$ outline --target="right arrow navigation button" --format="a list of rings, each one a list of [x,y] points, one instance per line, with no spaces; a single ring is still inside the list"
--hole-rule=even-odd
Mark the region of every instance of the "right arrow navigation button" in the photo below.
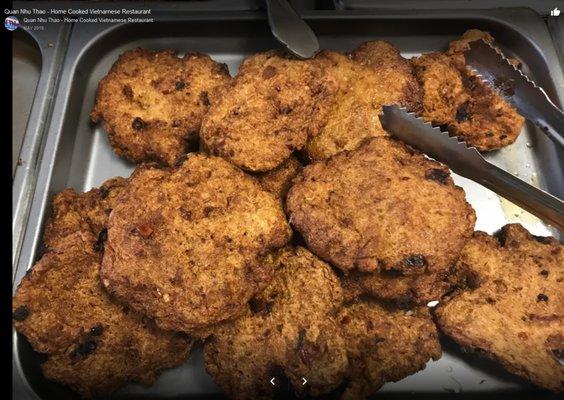
[[[302,377],[302,385],[304,385],[308,382],[307,381],[305,377]]]

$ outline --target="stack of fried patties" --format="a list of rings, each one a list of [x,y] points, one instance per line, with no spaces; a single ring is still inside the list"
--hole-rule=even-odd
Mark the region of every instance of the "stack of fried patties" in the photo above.
[[[368,42],[345,54],[325,50],[311,60],[298,60],[275,50],[246,58],[235,78],[206,55],[134,50],[123,54],[100,84],[92,119],[103,121],[115,152],[140,164],[128,179],[117,178],[83,195],[68,189],[55,197],[52,216],[45,233],[46,252],[21,283],[14,300],[14,323],[36,350],[49,356],[42,369],[48,378],[67,384],[84,396],[107,395],[130,380],[150,384],[161,370],[184,362],[194,339],[204,344],[206,370],[225,393],[235,399],[335,395],[344,399],[364,399],[387,382],[397,381],[424,368],[427,361],[442,356],[437,329],[426,303],[441,299],[437,320],[442,330],[466,347],[480,349],[515,372],[548,389],[561,390],[562,368],[543,380],[544,372],[533,370],[549,356],[526,354],[531,344],[546,351],[562,344],[561,292],[556,288],[562,273],[561,246],[551,239],[533,238],[520,227],[510,226],[498,240],[474,231],[475,214],[461,188],[455,186],[447,168],[394,139],[382,129],[378,117],[383,105],[396,103],[423,115],[428,92],[410,63],[388,42]],[[548,273],[534,270],[536,287],[506,294],[506,302],[523,304],[511,311],[512,323],[505,327],[505,313],[488,302],[460,334],[457,308],[474,307],[482,291],[491,293],[502,280],[507,286],[522,269],[505,266],[542,259]],[[537,306],[525,322],[518,321],[528,305],[519,297],[539,290]],[[474,248],[485,245],[496,255],[485,261]],[[504,346],[503,328],[516,335]],[[499,329],[492,338],[489,322]],[[510,246],[504,237],[515,238]]]
[[[129,159],[158,160],[163,164],[141,164],[128,179],[116,178],[82,195],[70,189],[54,196],[52,214],[44,235],[45,253],[20,284],[14,299],[15,328],[25,335],[35,350],[48,356],[42,367],[46,377],[66,384],[84,396],[105,396],[131,380],[150,385],[162,370],[185,362],[197,332],[243,313],[250,298],[263,289],[272,279],[272,270],[262,260],[264,255],[282,246],[289,240],[291,232],[278,198],[265,191],[257,181],[223,159],[202,154],[193,154],[176,168],[162,167],[186,152],[185,145],[199,128],[202,117],[209,107],[208,94],[230,79],[225,67],[202,55],[186,55],[182,58],[171,52],[133,51],[123,54],[101,83],[93,116],[102,111],[113,137],[112,143],[124,140],[118,147]]]
[[[192,340],[185,335],[160,329],[152,321],[129,306],[114,299],[104,289],[100,276],[109,215],[125,191],[127,180],[117,178],[107,182],[99,188],[80,195],[70,188],[55,196],[53,203],[53,215],[47,225],[44,237],[46,252],[22,280],[13,301],[13,317],[16,329],[25,335],[35,350],[48,356],[42,367],[46,377],[68,385],[85,397],[102,396],[110,393],[131,380],[150,385],[161,370],[179,365],[184,362],[192,346]]]

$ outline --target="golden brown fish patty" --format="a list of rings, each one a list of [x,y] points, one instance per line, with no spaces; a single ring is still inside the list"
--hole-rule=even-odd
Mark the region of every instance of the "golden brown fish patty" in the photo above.
[[[440,273],[425,273],[417,275],[403,275],[394,271],[364,272],[353,271],[342,278],[343,287],[345,291],[345,298],[352,299],[367,295],[373,298],[393,302],[402,305],[424,305],[432,301],[440,300],[444,295],[450,291],[457,285],[464,281],[464,276],[457,274],[456,270],[454,268]]]
[[[435,311],[437,322],[442,331],[466,348],[477,350],[481,354],[498,362],[510,372],[520,376],[543,388],[562,393],[564,386],[564,369],[557,357],[564,349],[564,299],[562,282],[564,278],[564,247],[552,238],[534,237],[519,224],[510,224],[503,228],[497,238],[478,231],[464,249],[458,262],[461,267],[466,268],[473,277],[468,290],[455,292],[452,296],[438,306]]]
[[[107,231],[107,222],[111,211],[121,196],[127,189],[127,178],[116,177],[108,180],[99,187],[84,193],[77,192],[73,189],[66,189],[53,197],[52,204],[52,215],[47,224],[43,238],[47,248],[55,245],[57,241],[77,231],[90,232],[95,237],[99,238],[95,245],[98,250],[102,250]]]
[[[275,278],[262,293],[253,299],[248,315],[234,321],[223,324],[204,346],[206,369],[224,392],[234,399],[259,399],[272,398],[283,381],[282,374],[287,377],[296,391],[302,395],[318,395],[330,392],[340,384],[347,368],[347,358],[345,344],[339,332],[335,317],[342,302],[342,294],[338,278],[330,267],[305,249],[287,247],[278,252],[270,262],[274,264]],[[275,377],[275,385],[270,384],[271,377]],[[307,384],[303,385],[302,377],[306,378]]]
[[[468,70],[466,69],[463,54],[455,51],[466,49],[473,36],[451,44],[451,49],[448,54],[438,53],[425,54],[412,60],[417,78],[421,85],[423,92],[423,100],[422,115],[425,120],[437,125],[444,125],[452,133],[462,138],[465,142],[481,151],[495,150],[513,143],[519,134],[524,124],[524,118],[498,94]]]
[[[203,116],[208,110],[212,93],[218,87],[227,84],[231,79],[226,65],[215,62],[207,55],[196,53],[189,53],[180,58],[174,50],[154,51],[139,48],[124,52],[114,64],[109,72],[100,82],[97,93],[96,104],[90,116],[93,122],[103,121],[105,128],[109,135],[111,145],[116,153],[134,162],[154,161],[171,166],[194,145],[198,143],[198,135]]]
[[[470,49],[470,43],[474,41],[483,40],[492,45],[494,45],[494,39],[488,32],[476,29],[469,29],[458,39],[449,43],[448,54],[462,53]]]
[[[286,376],[299,396],[308,395],[315,396],[331,392],[347,381],[342,399],[363,399],[378,390],[384,383],[399,380],[424,368],[429,358],[438,359],[441,354],[436,329],[426,308],[407,311],[365,300],[342,306],[342,293],[338,279],[331,268],[305,249],[299,247],[282,249],[268,261],[275,264],[275,278],[265,291],[252,300],[248,314],[240,319],[228,322],[217,328],[205,346],[206,369],[225,393],[236,399],[272,399]],[[307,385],[303,385],[302,377],[306,377]],[[269,382],[274,376],[275,386]]]
[[[221,99],[212,105],[202,124],[202,136],[204,147],[211,153],[222,157],[245,170],[258,172],[272,170],[288,159],[293,151],[303,148],[310,137],[315,136],[326,122],[337,88],[336,81],[319,60],[298,60],[277,51],[270,51],[251,56],[242,63],[238,75],[222,94]]]
[[[238,314],[251,297],[267,285],[271,278],[271,270],[260,262],[261,256],[284,245],[290,238],[291,232],[278,199],[261,189],[257,181],[219,157],[191,154],[180,167],[174,170],[163,170],[147,167],[139,167],[130,179],[128,191],[110,215],[108,233],[101,275],[108,290],[133,308],[153,317],[163,329],[189,332],[222,321]]]
[[[308,246],[315,254],[346,272],[355,269],[366,271],[395,270],[405,275],[430,273],[442,273],[450,268],[473,231],[476,214],[465,199],[464,191],[453,183],[449,171],[444,165],[428,159],[400,142],[387,138],[371,138],[355,151],[340,153],[329,159],[305,167],[301,175],[295,179],[287,197],[287,208],[291,223],[303,236]]]
[[[469,29],[457,40],[450,42],[447,54],[453,56],[458,67],[464,67],[465,61],[464,52],[470,49],[470,43],[479,40],[483,40],[494,47],[501,51],[495,43],[495,39],[488,32],[475,29]],[[513,66],[518,67],[521,65],[518,59],[508,58],[508,60]]]
[[[441,349],[436,328],[426,307],[418,308],[414,310],[401,310],[379,304],[371,301],[366,300],[347,305],[341,311],[338,318],[345,341],[349,363],[347,370],[347,385],[341,397],[342,400],[361,400],[376,392],[384,383],[398,381],[425,368],[427,362],[431,359],[436,360],[441,357]]]
[[[66,384],[85,397],[105,396],[132,380],[149,386],[163,369],[173,367],[184,362],[193,342],[184,335],[162,331],[154,326],[152,322],[132,312],[109,297],[102,287],[99,274],[101,256],[92,248],[97,239],[90,233],[78,231],[59,239],[21,281],[13,300],[13,319],[16,330],[26,336],[36,351],[47,354],[48,360],[41,365],[46,378]]]
[[[273,170],[258,174],[256,176],[262,188],[284,201],[293,180],[302,170],[303,166],[296,157],[292,156],[277,168]]]
[[[361,44],[349,55],[331,51],[323,51],[316,57],[328,65],[330,73],[336,77],[339,84],[335,102],[329,115],[326,125],[307,143],[306,152],[312,160],[324,159],[344,150],[354,150],[365,138],[389,135],[382,127],[379,118],[383,105],[396,103],[405,106],[412,111],[419,111],[421,100],[420,89],[409,61],[403,58],[394,46],[384,41],[375,41]]]

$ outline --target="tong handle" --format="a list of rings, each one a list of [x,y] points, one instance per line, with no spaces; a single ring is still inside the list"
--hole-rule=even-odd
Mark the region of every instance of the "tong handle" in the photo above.
[[[544,90],[540,87],[527,91],[526,85],[530,85],[530,82],[518,82],[515,87],[523,87],[518,92],[511,96],[506,96],[501,92],[500,94],[510,103],[526,118],[533,122],[554,142],[564,148],[564,114],[550,99]]]
[[[543,129],[541,126],[541,129],[550,139],[564,148],[564,113],[559,109],[551,102],[549,101],[550,105],[546,108],[546,112],[542,114],[539,113],[540,117],[539,124],[545,126]]]
[[[518,205],[520,207],[535,215],[547,223],[564,232],[564,202],[558,198],[527,183],[498,167],[484,161],[483,167],[475,178],[479,183]]]

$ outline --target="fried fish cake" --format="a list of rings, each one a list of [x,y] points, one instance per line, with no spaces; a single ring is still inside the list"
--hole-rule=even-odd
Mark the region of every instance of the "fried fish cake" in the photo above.
[[[504,366],[508,371],[522,377],[543,388],[562,393],[564,386],[564,368],[557,357],[564,349],[564,299],[562,287],[564,276],[564,253],[561,245],[553,238],[533,237],[520,224],[505,225],[497,238],[478,231],[464,249],[458,263],[469,270],[473,277],[469,290],[456,292],[436,308],[435,313],[440,329],[464,347],[472,349]]]
[[[449,269],[472,234],[475,221],[475,213],[465,199],[464,191],[453,183],[448,169],[440,163],[430,160],[399,142],[389,138],[371,138],[355,151],[340,153],[329,159],[305,167],[301,175],[296,179],[288,194],[286,206],[292,224],[303,236],[308,246],[315,254],[346,272],[355,269],[366,271],[394,270],[406,275],[443,272]]]
[[[295,156],[292,156],[277,168],[273,170],[258,174],[257,178],[262,188],[276,196],[278,198],[284,200],[293,180],[300,172],[303,166]]]
[[[464,277],[457,274],[454,268],[444,272],[438,273],[427,273],[416,275],[403,275],[395,271],[363,272],[359,272],[355,271],[342,278],[342,282],[346,299],[352,299],[366,295],[377,299],[394,302],[403,305],[424,305],[432,301],[440,300],[443,296],[463,281]]]
[[[16,330],[26,336],[35,350],[49,357],[41,366],[46,377],[69,386],[85,397],[105,396],[132,380],[149,386],[163,369],[173,367],[185,361],[192,343],[188,337],[177,333],[161,331],[150,321],[130,311],[110,298],[103,288],[99,277],[100,255],[92,249],[96,239],[91,233],[78,231],[61,238],[35,265],[20,283],[13,300],[13,319]]]
[[[188,332],[214,324],[238,314],[252,296],[266,286],[271,278],[271,270],[259,260],[263,255],[282,246],[290,239],[291,233],[280,203],[273,195],[262,190],[258,182],[221,158],[196,154],[191,154],[179,168],[172,171],[140,166],[130,179],[127,193],[110,215],[108,233],[101,273],[103,282],[107,289],[133,308],[153,318],[162,329]]]
[[[361,400],[373,394],[385,383],[398,381],[423,369],[429,359],[438,360],[442,354],[437,331],[427,308],[422,307],[407,311],[397,309],[367,300],[346,305],[341,311],[338,318],[346,344],[349,367],[347,371],[347,384],[341,398],[343,400]]]
[[[201,132],[204,148],[212,154],[223,157],[243,169],[256,172],[272,170],[289,158],[292,152],[303,148],[309,138],[315,136],[326,122],[337,88],[336,81],[319,60],[297,60],[276,50],[253,55],[244,61],[237,76],[232,83],[225,91],[218,102],[213,104],[204,119]]]
[[[115,204],[119,201],[120,196],[126,191],[127,179],[118,177],[107,180],[99,188],[95,188],[85,193],[79,193],[72,189],[67,189],[54,196],[52,203],[52,215],[46,227],[43,239],[47,248],[55,245],[58,240],[78,231],[90,232],[99,239],[94,246],[100,250],[105,239],[108,217]]]
[[[471,29],[464,32],[464,33],[460,38],[449,43],[448,54],[457,54],[462,53],[470,49],[470,43],[474,41],[483,40],[489,44],[494,45],[494,38],[488,32],[476,29]]]
[[[338,278],[329,266],[305,249],[286,247],[273,256],[272,262],[276,271],[275,277],[268,287],[251,302],[251,311],[244,317],[225,324],[216,330],[204,348],[206,370],[225,393],[235,399],[264,399],[274,397],[276,386],[282,383],[282,374],[286,376],[299,395],[319,395],[330,392],[341,383],[348,365],[345,344],[339,332],[335,317],[342,302],[342,294]],[[307,384],[303,385],[302,377],[306,377]],[[275,376],[275,386],[269,382]]]
[[[108,133],[111,146],[117,154],[133,162],[155,161],[165,165],[174,165],[177,159],[198,143],[198,136],[203,116],[209,108],[211,93],[219,87],[228,83],[231,79],[226,65],[217,63],[207,55],[196,53],[188,53],[180,58],[174,50],[154,51],[139,48],[122,54],[99,84],[96,99],[96,103],[91,113],[91,120],[96,123],[103,120],[104,128]]]
[[[450,43],[447,54],[455,57],[458,66],[463,68],[465,63],[464,52],[470,49],[470,43],[479,40],[483,40],[489,44],[499,49],[495,44],[494,38],[488,32],[475,29],[469,29],[460,38]],[[520,67],[520,60],[509,58],[509,62],[516,67]]]
[[[465,142],[481,151],[489,151],[504,147],[514,142],[518,136],[524,124],[524,118],[498,94],[468,70],[466,69],[463,55],[452,50],[451,54],[435,53],[426,54],[412,60],[417,78],[423,90],[422,115],[425,120],[437,125],[444,125],[452,133],[462,138]],[[470,39],[452,45],[452,49],[464,48]]]
[[[336,77],[339,85],[334,106],[329,114],[326,125],[308,143],[305,149],[311,160],[319,160],[327,158],[343,150],[354,150],[365,138],[388,135],[382,127],[379,118],[383,105],[398,103],[413,111],[419,111],[421,100],[420,89],[409,61],[403,58],[395,47],[385,41],[375,41],[362,44],[348,56],[334,51],[324,51],[316,57],[327,64],[330,72]]]

